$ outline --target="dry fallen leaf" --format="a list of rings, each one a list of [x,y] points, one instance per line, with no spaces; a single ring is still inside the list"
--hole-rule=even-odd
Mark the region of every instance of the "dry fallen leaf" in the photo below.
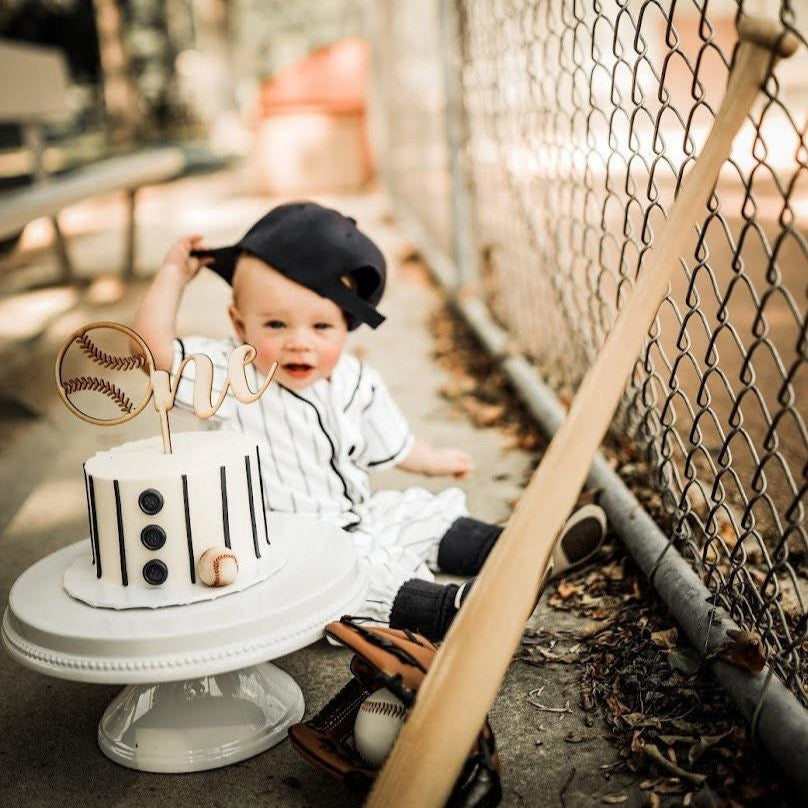
[[[444,397],[451,400],[470,393],[475,389],[477,383],[473,378],[464,375],[452,379],[440,388],[439,392]]]
[[[563,602],[573,596],[581,593],[581,588],[574,584],[562,580],[557,584],[556,593]]]
[[[615,694],[610,694],[606,697],[606,701],[612,713],[616,715],[624,715],[630,712],[628,708],[623,704]]]
[[[487,404],[481,403],[473,398],[469,397],[463,399],[461,403],[463,408],[470,416],[475,425],[481,427],[488,427],[493,425],[502,417],[505,412],[506,408],[504,404]]]
[[[651,633],[651,641],[657,646],[668,649],[672,649],[676,647],[678,636],[678,631],[676,627]]]
[[[739,537],[737,531],[729,519],[724,518],[719,525],[718,533],[728,548],[734,547],[737,542]]]
[[[761,672],[766,663],[766,656],[759,633],[731,629],[727,631],[728,639],[715,651],[714,656],[728,663],[755,673]]]
[[[613,581],[620,581],[624,579],[625,575],[622,561],[618,561],[601,567],[600,572],[606,579]]]

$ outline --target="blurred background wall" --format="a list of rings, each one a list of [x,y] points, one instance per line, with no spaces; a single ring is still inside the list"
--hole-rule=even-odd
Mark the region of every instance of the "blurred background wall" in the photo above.
[[[364,130],[365,56],[359,38],[364,32],[364,3],[359,0],[303,0],[293,3],[270,0],[4,0],[0,5],[0,38],[60,48],[67,59],[73,83],[70,93],[71,116],[51,123],[48,130],[50,168],[55,171],[115,150],[125,150],[153,141],[198,141],[220,155],[247,155],[259,140],[276,153],[307,134],[311,142],[318,136],[350,148],[344,159],[348,184],[366,180],[371,169]],[[13,154],[21,139],[17,128],[9,125],[0,128],[0,183],[15,184],[25,172],[24,156]],[[311,69],[300,66],[311,54],[345,40],[350,47],[316,59]],[[329,168],[309,143],[310,158],[317,162],[315,172]],[[290,168],[276,162],[274,168],[284,167],[286,176],[272,191],[288,187]],[[338,173],[324,179],[326,185],[344,180]],[[287,115],[287,128],[276,126],[280,114]],[[263,133],[260,126],[266,117],[274,119]],[[305,174],[306,159],[297,162]],[[331,89],[321,93],[329,79]],[[282,87],[272,85],[280,76]]]

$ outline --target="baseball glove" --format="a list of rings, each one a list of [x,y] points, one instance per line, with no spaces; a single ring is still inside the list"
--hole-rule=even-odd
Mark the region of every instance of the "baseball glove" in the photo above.
[[[354,723],[361,704],[370,694],[381,688],[386,688],[393,693],[409,708],[416,700],[418,690],[437,650],[436,646],[423,637],[410,631],[360,625],[357,621],[345,616],[340,621],[327,624],[325,633],[356,652],[349,666],[353,677],[313,718],[290,727],[289,734],[292,744],[309,761],[355,790],[368,790],[379,771],[368,765],[357,752],[353,737]],[[452,808],[485,808],[498,805],[502,795],[499,772],[499,761],[492,730],[487,719],[446,805]]]

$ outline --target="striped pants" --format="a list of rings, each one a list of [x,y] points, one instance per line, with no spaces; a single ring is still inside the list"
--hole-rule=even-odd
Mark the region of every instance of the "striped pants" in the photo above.
[[[393,601],[402,584],[412,578],[434,581],[433,571],[437,571],[437,554],[440,541],[452,523],[459,517],[468,515],[464,492],[458,488],[449,488],[436,495],[418,486],[401,491],[388,490],[375,493],[371,499],[354,509],[362,519],[360,525],[351,531],[360,553],[360,563],[367,569],[370,585],[368,595],[361,614],[381,622],[388,620]]]

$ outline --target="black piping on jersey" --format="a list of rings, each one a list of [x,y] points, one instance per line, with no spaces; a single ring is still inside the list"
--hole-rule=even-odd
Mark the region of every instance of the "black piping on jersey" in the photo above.
[[[378,460],[366,462],[368,467],[373,467],[387,463],[398,457],[404,449],[411,437],[411,433],[408,433],[405,437],[404,441],[397,451],[385,458]]]
[[[311,387],[311,393],[323,407],[323,417],[327,417],[330,411],[327,400],[323,396],[316,386]],[[341,455],[342,446],[339,444],[332,444],[332,450],[335,456]],[[325,478],[329,493],[331,493],[333,481],[332,477],[326,473]],[[339,433],[338,424],[330,424],[333,428],[333,433],[328,433],[334,435],[334,441]]]
[[[359,371],[357,379],[356,384],[350,397],[348,403],[344,406],[343,412],[347,413],[348,410],[353,402],[357,392],[361,383],[363,372],[363,364],[360,360],[359,365]]]
[[[180,358],[180,364],[186,357],[186,352],[184,344],[182,340],[183,339],[177,338],[177,342],[179,343],[181,355]]]
[[[326,488],[331,495],[332,483],[332,479],[322,461],[320,456],[319,447],[316,434],[314,430],[311,430],[311,435],[314,454],[316,459],[318,468],[322,468],[322,469]],[[317,505],[317,509],[318,515],[322,513],[321,503],[318,500]]]
[[[364,412],[368,410],[372,404],[375,398],[376,386],[372,384],[371,387],[371,392],[370,397],[366,404],[361,408],[361,411]]]
[[[324,407],[326,413],[330,412],[327,401],[323,397],[320,391],[314,388],[313,387],[312,393]],[[353,522],[348,525],[348,527],[355,527],[362,523],[357,513],[352,510],[347,511],[357,518],[358,522]],[[334,447],[332,446],[334,452],[341,453],[343,446]],[[358,503],[354,499],[353,504],[361,504],[365,501],[364,496],[361,496]],[[335,434],[340,432],[337,423],[334,430]],[[351,456],[350,451],[347,456]]]
[[[308,404],[314,411],[317,417],[318,423],[320,428],[327,439],[331,448],[331,457],[329,463],[334,472],[339,478],[343,488],[344,496],[352,506],[356,504],[350,495],[346,481],[339,471],[336,464],[336,449],[333,442],[324,425],[319,411],[315,404],[304,397],[296,393],[279,382],[278,387],[282,390],[287,392],[294,397]]]
[[[389,454],[385,458],[367,462],[366,466],[370,468],[387,463],[395,459],[402,452],[410,438],[411,433],[408,429],[404,441],[396,451]],[[379,445],[388,452],[391,452],[385,437],[372,420],[368,424],[375,434]]]

